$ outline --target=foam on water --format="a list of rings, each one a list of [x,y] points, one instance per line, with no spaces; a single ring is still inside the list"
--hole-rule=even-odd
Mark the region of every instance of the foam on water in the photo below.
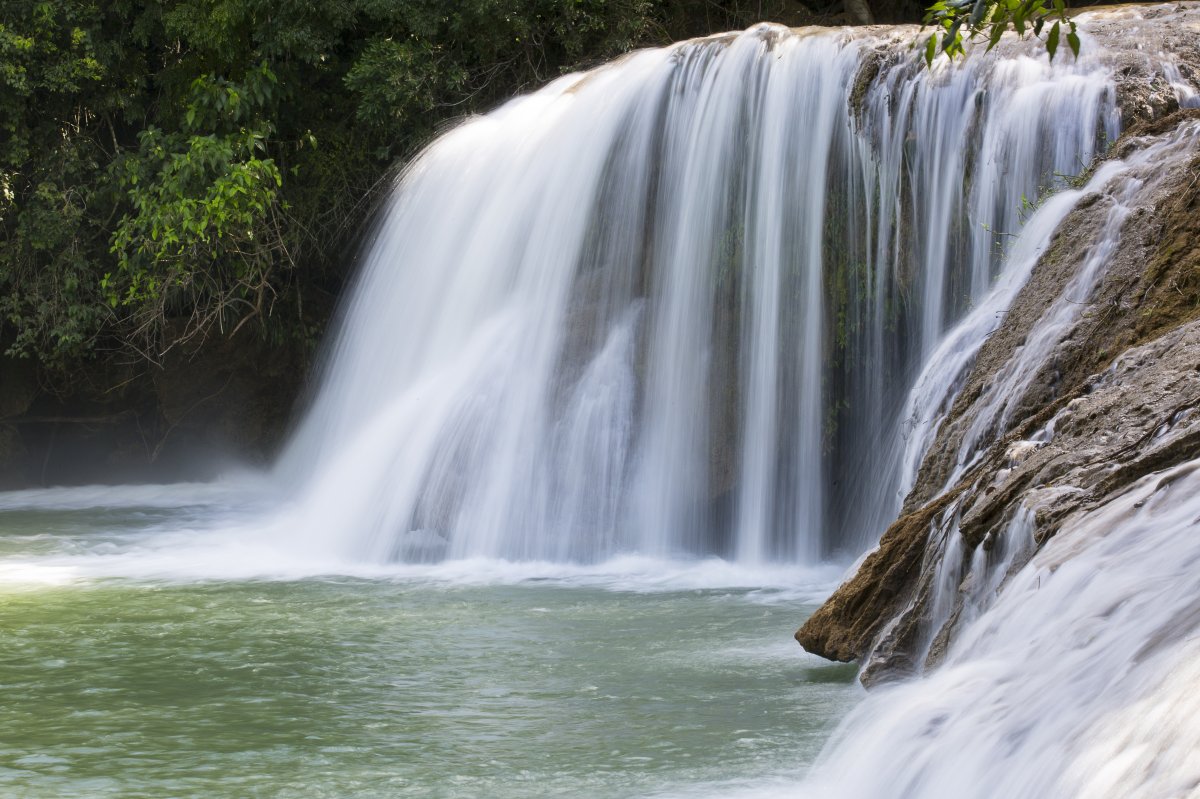
[[[780,564],[744,564],[714,557],[675,559],[623,554],[595,563],[477,558],[448,559],[432,563],[373,562],[349,557],[340,559],[283,544],[288,535],[274,507],[230,508],[230,497],[245,498],[242,494],[207,485],[128,491],[104,498],[103,489],[58,489],[48,492],[26,492],[0,500],[10,550],[0,557],[0,584],[4,589],[81,584],[112,579],[147,582],[337,579],[397,581],[434,586],[467,586],[549,584],[641,593],[733,589],[759,602],[820,601],[832,591],[843,574],[845,564],[827,563],[808,567]],[[11,525],[12,513],[20,513],[27,535]]]

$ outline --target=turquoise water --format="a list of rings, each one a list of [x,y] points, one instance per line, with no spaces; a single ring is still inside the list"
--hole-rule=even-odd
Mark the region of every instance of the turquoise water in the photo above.
[[[828,585],[786,585],[786,569],[767,574],[771,587],[759,587],[721,563],[630,563],[584,569],[464,563],[359,576],[208,577],[162,565],[172,529],[195,526],[211,509],[160,507],[0,510],[0,795],[16,797],[626,797],[683,793],[719,795],[734,786],[797,775],[815,758],[833,726],[859,698],[853,670],[811,658],[790,637]],[[201,564],[219,563],[223,545],[218,540]]]

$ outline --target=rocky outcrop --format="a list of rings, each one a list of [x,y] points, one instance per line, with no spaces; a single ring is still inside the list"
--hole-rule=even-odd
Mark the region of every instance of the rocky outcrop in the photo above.
[[[835,660],[861,662],[861,680],[868,685],[919,672],[936,663],[953,640],[956,626],[1072,517],[1102,505],[1144,476],[1200,456],[1200,111],[1177,111],[1163,118],[1138,124],[1114,147],[1113,158],[1127,158],[1145,148],[1173,141],[1163,156],[1136,167],[1128,177],[1082,199],[1063,225],[999,327],[985,343],[926,456],[900,518],[885,533],[878,548],[795,635],[807,650]],[[1005,538],[1029,536],[1028,544]]]

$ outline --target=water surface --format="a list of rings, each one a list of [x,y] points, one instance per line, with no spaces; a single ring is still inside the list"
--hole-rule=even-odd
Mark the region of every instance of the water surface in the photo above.
[[[229,511],[168,497],[140,506],[98,508],[39,493],[0,511],[0,688],[0,795],[28,797],[493,797],[556,796],[623,797],[711,791],[801,773],[858,696],[851,670],[807,656],[789,638],[837,573],[806,572],[764,571],[765,588],[752,586],[753,573],[718,562],[616,562],[593,568],[487,562],[372,570],[357,576],[275,574],[269,578],[251,576],[272,567],[259,552],[254,563],[228,542]],[[196,543],[191,551],[176,544],[186,534]]]

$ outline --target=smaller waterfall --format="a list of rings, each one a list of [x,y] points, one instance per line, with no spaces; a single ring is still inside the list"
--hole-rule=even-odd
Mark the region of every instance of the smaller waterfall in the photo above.
[[[899,471],[899,499],[906,495],[915,483],[922,458],[930,446],[983,342],[997,326],[1065,218],[1083,197],[1091,196],[1110,206],[1098,238],[1064,291],[1030,331],[1024,343],[985,388],[972,413],[958,450],[957,464],[943,489],[953,486],[978,459],[990,441],[1007,429],[1015,410],[1035,376],[1081,314],[1121,237],[1123,226],[1135,207],[1153,195],[1156,182],[1164,172],[1160,165],[1190,154],[1200,133],[1200,126],[1185,126],[1179,134],[1138,151],[1125,160],[1110,160],[1101,165],[1082,188],[1059,191],[1043,202],[1033,214],[1008,257],[1006,269],[986,298],[946,335],[928,361],[908,397],[903,416],[904,449]]]
[[[988,442],[1008,429],[1017,408],[1038,373],[1087,307],[1092,294],[1116,250],[1124,228],[1131,215],[1154,195],[1154,188],[1167,172],[1162,165],[1192,154],[1200,137],[1200,125],[1187,125],[1174,137],[1136,153],[1125,162],[1108,162],[1098,171],[1084,191],[1103,191],[1099,200],[1108,204],[1107,214],[1099,236],[1064,290],[1030,330],[1025,341],[988,385],[975,407],[959,448],[957,466],[947,484],[952,485],[977,461]]]
[[[1149,476],[1119,498],[1073,520],[996,594],[996,569],[979,563],[980,616],[961,627],[942,666],[921,680],[876,691],[844,723],[803,795],[944,797],[1069,796],[1120,799],[1131,796],[1191,796],[1200,782],[1200,729],[1195,722],[1200,706],[1194,682],[1200,675],[1200,610],[1195,593],[1200,547],[1196,526],[1200,511],[1200,461],[1193,461],[1162,474]],[[1013,520],[1011,546],[1021,547],[1022,519]]]
[[[1062,191],[1049,198],[1031,218],[1009,255],[1007,267],[985,298],[944,337],[930,357],[908,396],[902,417],[902,434],[904,441],[899,472],[897,499],[901,500],[913,487],[923,458],[956,396],[983,343],[999,326],[1006,310],[1027,281],[1035,266],[1064,219],[1086,193],[1086,189]],[[1107,166],[1088,185],[1093,189],[1101,186],[1120,168]]]

